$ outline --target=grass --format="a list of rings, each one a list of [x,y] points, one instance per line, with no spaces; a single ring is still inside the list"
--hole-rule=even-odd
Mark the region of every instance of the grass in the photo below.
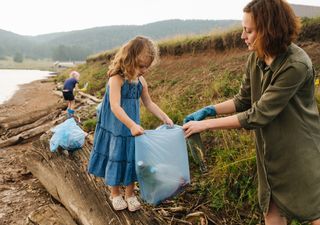
[[[35,59],[26,58],[20,63],[14,62],[12,58],[7,58],[9,57],[5,58],[1,58],[0,63],[0,69],[28,69],[45,70],[52,71],[54,70],[53,66],[54,62],[52,60],[48,59],[34,60]]]
[[[85,120],[83,123],[83,127],[86,132],[91,132],[95,130],[95,127],[97,122],[96,118],[90,118],[92,119]]]

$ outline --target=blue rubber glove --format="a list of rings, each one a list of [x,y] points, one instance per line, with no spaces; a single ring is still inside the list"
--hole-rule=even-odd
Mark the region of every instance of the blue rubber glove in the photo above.
[[[190,114],[184,118],[183,123],[184,124],[190,121],[198,121],[202,120],[208,116],[216,116],[216,110],[214,106],[212,105],[210,105]]]

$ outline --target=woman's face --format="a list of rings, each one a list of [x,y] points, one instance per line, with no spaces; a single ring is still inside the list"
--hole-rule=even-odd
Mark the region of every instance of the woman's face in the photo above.
[[[245,42],[248,47],[249,50],[252,51],[256,50],[255,46],[255,42],[257,37],[257,33],[254,20],[253,21],[253,17],[251,13],[246,13],[246,11],[243,15],[242,25],[243,29],[241,37]]]

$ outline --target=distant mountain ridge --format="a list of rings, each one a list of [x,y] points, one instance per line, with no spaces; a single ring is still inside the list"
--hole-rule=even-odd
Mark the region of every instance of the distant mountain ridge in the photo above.
[[[156,40],[173,37],[179,35],[192,35],[196,34],[207,33],[216,29],[226,29],[233,26],[239,25],[241,21],[233,20],[168,20],[137,26],[138,25],[122,26],[116,26],[100,27],[77,31],[73,31],[52,40],[48,43],[56,45],[65,44],[70,45],[74,44],[78,45],[82,45],[86,44],[89,48],[96,52],[117,47],[137,35],[144,35]]]
[[[83,60],[89,55],[118,47],[122,44],[135,36],[140,35],[148,36],[155,40],[170,38],[181,35],[188,35],[205,34],[217,30],[225,30],[231,27],[240,26],[241,20],[183,20],[175,19],[156,22],[143,25],[121,25],[98,27],[88,29],[65,32],[52,33],[35,36],[24,36],[0,29],[0,57],[7,56],[13,56],[18,53],[25,57],[36,58],[51,58],[55,60]],[[301,17],[313,17],[320,16],[320,7],[312,6],[298,5],[292,4],[297,15]]]
[[[291,4],[291,5],[295,12],[297,16],[302,17],[319,17],[320,15],[320,7],[318,6],[311,6],[305,5]]]
[[[181,20],[175,19],[146,24],[147,25],[125,25],[98,27],[88,29],[65,32],[54,33],[35,36],[25,36],[16,34],[2,30],[0,30],[0,56],[12,56],[17,52],[22,54],[26,57],[39,58],[52,58],[56,60],[84,60],[88,55],[117,47],[135,36],[140,35],[148,36],[155,40],[159,40],[165,38],[170,38],[179,35],[190,35],[208,33],[216,29],[223,30],[227,29],[231,27],[240,25],[240,20]]]

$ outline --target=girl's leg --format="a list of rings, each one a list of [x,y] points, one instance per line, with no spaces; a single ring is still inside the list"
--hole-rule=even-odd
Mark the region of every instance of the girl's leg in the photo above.
[[[111,191],[111,196],[112,198],[120,195],[121,194],[120,191],[120,187],[118,186],[112,186],[110,187]]]
[[[312,222],[311,221],[311,225],[320,225],[320,219],[318,219]]]
[[[126,208],[128,206],[126,202],[123,198],[120,192],[120,187],[118,186],[112,186],[110,187],[111,191],[111,194],[110,199],[112,203],[112,205],[115,210],[122,210]]]
[[[125,191],[125,197],[128,198],[134,196],[134,183],[131,183],[133,184],[128,184],[130,185],[126,186]]]
[[[268,214],[264,215],[265,223],[267,225],[287,225],[287,221],[285,217],[281,216],[281,215],[275,203],[271,200],[270,202]]]
[[[125,191],[125,198],[127,202],[128,206],[128,210],[132,212],[133,212],[141,208],[141,204],[140,203],[134,194],[134,183],[129,184],[131,185],[126,186]]]

